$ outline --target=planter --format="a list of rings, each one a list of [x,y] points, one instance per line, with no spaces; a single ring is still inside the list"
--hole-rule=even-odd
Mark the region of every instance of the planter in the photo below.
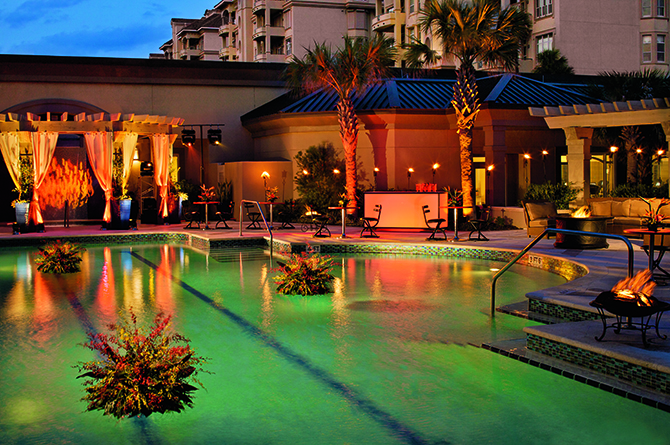
[[[181,222],[182,202],[182,198],[178,196],[168,197],[168,222],[171,224],[178,224]]]
[[[19,225],[26,225],[28,221],[28,217],[30,202],[16,202],[15,205],[16,223]]]

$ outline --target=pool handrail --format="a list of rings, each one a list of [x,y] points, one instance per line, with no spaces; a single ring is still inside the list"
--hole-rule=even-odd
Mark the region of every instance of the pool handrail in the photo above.
[[[598,233],[599,232],[588,232],[575,230],[552,228],[547,228],[539,235],[518,254],[494,275],[491,287],[491,318],[495,318],[495,286],[498,279],[503,274],[545,236],[549,234],[554,234],[558,233],[570,235],[586,236],[621,240],[627,245],[628,253],[628,264],[627,277],[630,278],[633,276],[633,268],[634,254],[632,245],[628,238],[622,235]]]
[[[243,218],[244,214],[243,209],[243,205],[247,202],[256,204],[264,223],[267,230],[270,236],[270,256],[272,259],[273,247],[273,235],[272,231],[273,227],[269,225],[262,209],[259,201],[247,200],[242,199],[240,203],[240,214],[239,235],[241,238],[243,227]]]

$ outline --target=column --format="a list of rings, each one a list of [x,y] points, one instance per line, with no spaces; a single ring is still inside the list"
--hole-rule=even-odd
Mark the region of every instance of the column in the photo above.
[[[666,138],[666,143],[669,143],[668,147],[670,147],[670,121],[665,121],[667,122],[661,122],[661,125],[665,134]],[[669,149],[666,153],[670,160],[670,151]],[[670,162],[668,162],[668,169],[670,170]],[[670,178],[670,171],[668,173],[668,177]],[[668,182],[670,188],[670,180]]]
[[[494,206],[505,206],[507,182],[505,165],[507,148],[505,144],[505,126],[487,126],[483,128],[484,132],[484,146],[485,162],[486,166],[493,165],[494,169],[490,173],[486,172],[486,204]]]
[[[572,187],[583,189],[578,193],[576,204],[580,206],[585,204],[590,194],[590,150],[593,132],[592,128],[570,127],[563,129],[565,133],[568,150],[567,156],[568,170],[568,181]]]

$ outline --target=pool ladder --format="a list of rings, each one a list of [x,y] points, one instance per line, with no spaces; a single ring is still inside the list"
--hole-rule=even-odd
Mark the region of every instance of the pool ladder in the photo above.
[[[270,238],[270,258],[272,261],[273,255],[273,226],[269,225],[262,209],[259,201],[245,200],[241,200],[240,205],[240,215],[239,236],[242,237],[243,223],[243,219],[244,215],[243,208],[244,203],[248,202],[256,205],[259,211],[262,218],[267,231],[268,231]]]
[[[497,272],[493,278],[491,288],[491,318],[495,318],[495,302],[496,294],[495,292],[497,280],[513,265],[522,257],[543,238],[547,235],[559,233],[569,235],[586,236],[603,238],[621,240],[627,245],[628,253],[628,278],[633,277],[633,268],[634,254],[632,245],[626,236],[611,234],[607,234],[595,232],[589,232],[573,230],[552,228],[547,228],[539,235],[527,246],[501,269]]]

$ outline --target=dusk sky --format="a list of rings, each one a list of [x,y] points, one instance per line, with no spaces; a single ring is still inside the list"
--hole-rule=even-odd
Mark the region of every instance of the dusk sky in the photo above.
[[[216,5],[217,0],[118,0],[106,2],[97,0],[0,0],[0,27],[2,34],[0,41],[0,54],[15,54],[138,58],[148,58],[150,53],[160,53],[159,47],[171,38],[170,19],[175,18],[201,18],[206,10]]]

